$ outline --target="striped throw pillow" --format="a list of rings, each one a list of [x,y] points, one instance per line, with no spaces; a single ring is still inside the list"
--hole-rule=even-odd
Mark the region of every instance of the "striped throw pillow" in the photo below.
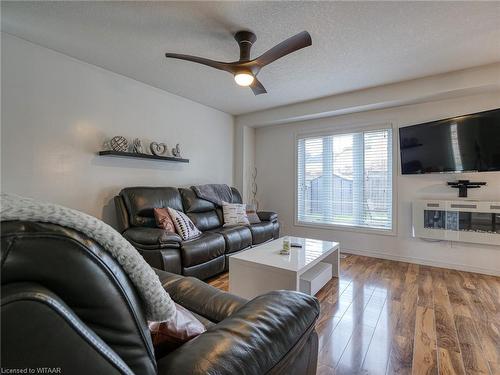
[[[250,225],[246,212],[246,205],[242,204],[222,202],[223,214],[224,222],[224,226],[245,225]]]
[[[168,211],[174,223],[177,232],[183,240],[188,240],[196,237],[202,234],[194,224],[189,218],[188,216],[181,212],[176,210],[169,207]]]

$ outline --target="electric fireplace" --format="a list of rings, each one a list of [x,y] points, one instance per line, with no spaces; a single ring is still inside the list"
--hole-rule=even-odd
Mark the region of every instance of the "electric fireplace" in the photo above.
[[[444,240],[500,245],[500,202],[458,201],[448,201],[427,200],[413,202],[413,233],[415,237]]]

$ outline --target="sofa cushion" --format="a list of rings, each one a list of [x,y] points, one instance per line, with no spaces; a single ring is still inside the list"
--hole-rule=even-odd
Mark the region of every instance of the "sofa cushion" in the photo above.
[[[140,227],[131,227],[124,232],[123,235],[130,242],[135,246],[141,247],[148,248],[148,246],[154,246],[155,248],[159,248],[167,246],[178,247],[182,241],[181,237],[177,234],[172,232],[167,232],[166,230],[158,228]]]
[[[252,236],[252,241],[253,245],[262,243],[267,241],[273,239],[274,230],[274,226],[272,222],[268,221],[263,221],[263,222],[255,224],[249,226]]]
[[[175,302],[176,312],[174,317],[167,321],[157,322],[159,321],[152,321],[148,322],[149,330],[150,330],[156,358],[160,358],[185,343],[200,335],[202,333],[206,331],[205,326],[188,310]]]
[[[178,189],[174,187],[129,187],[121,190],[120,195],[123,199],[124,204],[129,214],[129,221],[131,226],[139,226],[156,227],[156,222],[153,210],[155,208],[165,208],[169,207],[178,210],[182,211],[182,200]]]
[[[188,267],[200,264],[211,260],[223,254],[225,250],[225,243],[224,238],[221,234],[208,232],[204,232],[198,237],[194,239],[181,242],[181,254],[183,267]]]
[[[222,226],[223,224],[221,217],[217,212],[216,206],[212,203],[206,200],[198,198],[192,189],[188,188],[181,188],[179,190],[182,200],[184,211],[190,219],[191,219],[198,229],[204,231],[216,228]]]
[[[168,211],[168,208],[155,208],[153,209],[156,222],[158,227],[170,232],[176,232],[175,226],[173,221]]]
[[[197,237],[202,234],[199,230],[186,214],[180,211],[175,210],[171,208],[168,208],[168,212],[173,221],[176,231],[181,237],[184,240],[189,240]]]
[[[224,226],[245,225],[250,224],[246,212],[246,205],[237,203],[232,203],[222,202],[223,213],[224,219]]]
[[[225,241],[226,247],[226,253],[230,253],[242,250],[252,245],[252,236],[251,232],[249,228],[244,226],[235,226],[231,227],[223,227],[212,230],[212,232],[219,233],[223,236]]]
[[[179,191],[181,195],[183,207],[186,213],[197,213],[211,211],[215,210],[216,207],[214,203],[210,202],[210,201],[199,198],[191,188],[180,188]]]
[[[192,213],[186,214],[192,221],[196,226],[196,227],[202,231],[205,231],[219,227],[223,224],[220,218],[215,210],[207,212],[199,213]]]
[[[207,329],[210,327],[215,325],[217,323],[215,323],[204,317],[191,311],[191,312],[196,319],[201,322],[206,329]]]
[[[246,204],[246,212],[249,223],[252,224],[260,223],[261,221],[257,213],[256,205],[254,204]]]

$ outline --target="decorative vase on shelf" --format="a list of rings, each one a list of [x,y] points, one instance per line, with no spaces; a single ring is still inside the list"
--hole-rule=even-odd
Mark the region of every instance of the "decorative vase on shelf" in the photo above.
[[[134,153],[142,154],[143,152],[143,148],[141,140],[139,138],[135,138],[133,142],[133,149]]]

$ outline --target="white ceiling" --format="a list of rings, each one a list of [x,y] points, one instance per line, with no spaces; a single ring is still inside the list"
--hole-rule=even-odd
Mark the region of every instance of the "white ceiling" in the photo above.
[[[2,2],[2,30],[38,44],[232,114],[240,114],[344,92],[446,72],[500,61],[500,2],[194,2]],[[259,76],[269,93],[255,97],[249,89],[238,87],[228,73],[197,64],[164,58],[165,51],[197,55],[224,61],[238,60],[239,50],[231,34],[240,29],[249,29],[258,34],[252,56],[256,56],[288,37],[306,29],[312,35],[313,45],[279,60],[263,69]]]

